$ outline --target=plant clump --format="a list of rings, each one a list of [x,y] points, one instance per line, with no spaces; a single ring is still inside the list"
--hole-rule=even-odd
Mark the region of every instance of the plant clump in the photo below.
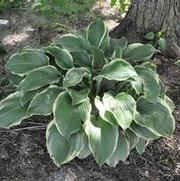
[[[150,141],[172,135],[175,128],[175,121],[172,115],[174,109],[174,105],[170,98],[166,95],[165,89],[157,73],[155,65],[151,62],[151,58],[158,51],[151,45],[138,43],[128,44],[126,38],[116,39],[110,38],[105,23],[100,18],[90,24],[88,28],[80,30],[73,34],[66,34],[56,39],[53,43],[46,47],[39,49],[35,49],[27,47],[20,52],[10,57],[7,63],[7,68],[10,72],[10,80],[16,88],[16,92],[1,101],[0,106],[0,128],[8,128],[20,124],[22,120],[26,119],[34,115],[53,115],[53,119],[47,127],[46,136],[46,143],[49,154],[57,166],[68,162],[77,157],[82,159],[92,154],[99,166],[106,164],[115,167],[120,160],[125,161],[133,147],[140,153],[143,152]]]

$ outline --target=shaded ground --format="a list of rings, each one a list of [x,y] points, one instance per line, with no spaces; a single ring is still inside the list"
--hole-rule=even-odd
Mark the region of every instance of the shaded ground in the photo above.
[[[5,181],[71,181],[75,180],[80,181],[143,181],[157,181],[161,180],[163,181],[180,180],[180,69],[174,65],[174,60],[168,60],[162,57],[158,57],[154,60],[158,66],[158,70],[163,81],[166,85],[168,93],[175,103],[177,107],[174,113],[177,123],[176,131],[173,136],[167,139],[161,139],[148,146],[145,153],[141,155],[133,151],[125,163],[120,162],[116,168],[111,168],[107,166],[100,168],[98,167],[92,157],[82,160],[76,159],[70,163],[58,168],[53,164],[47,152],[45,145],[45,126],[50,118],[38,117],[34,117],[26,122],[23,122],[22,126],[14,128],[13,130],[0,130],[0,180]],[[15,11],[7,12],[1,15],[1,18],[10,19],[10,22],[8,26],[0,29],[0,39],[8,52],[7,57],[0,57],[0,78],[5,77],[5,71],[4,64],[8,56],[26,46],[38,47],[49,42],[51,38],[58,34],[58,31],[54,30],[44,30],[34,25],[29,10],[23,11]],[[9,87],[2,84],[0,88],[0,100],[8,93]],[[74,28],[87,25],[90,19],[85,19],[80,21],[80,24],[73,24],[72,27]],[[27,126],[32,128],[27,130]]]

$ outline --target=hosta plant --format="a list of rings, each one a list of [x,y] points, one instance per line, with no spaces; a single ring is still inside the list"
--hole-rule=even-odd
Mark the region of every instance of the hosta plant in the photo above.
[[[48,151],[55,164],[59,166],[70,161],[76,157],[82,159],[92,154],[97,163],[101,166],[105,163],[114,167],[120,160],[125,161],[131,150],[134,148],[140,153],[144,151],[149,142],[157,138],[170,136],[173,132],[175,127],[175,123],[172,113],[174,106],[172,101],[166,94],[165,88],[160,80],[156,71],[156,66],[150,60],[153,55],[157,50],[149,44],[145,45],[140,43],[128,44],[126,38],[116,39],[110,39],[107,28],[101,19],[98,19],[89,25],[87,29],[80,30],[73,34],[67,34],[58,38],[50,45],[41,49],[25,48],[20,52],[10,57],[7,63],[7,69],[11,72],[10,77],[11,82],[17,87],[16,92],[10,95],[0,103],[0,128],[8,128],[20,124],[22,120],[30,117],[33,115],[53,115],[53,119],[47,127],[46,136],[46,142]]]

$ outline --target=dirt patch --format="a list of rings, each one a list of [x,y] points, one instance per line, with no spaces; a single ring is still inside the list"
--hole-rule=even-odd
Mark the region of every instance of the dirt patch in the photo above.
[[[174,135],[167,139],[161,139],[148,146],[145,152],[141,155],[134,151],[130,155],[128,159],[125,163],[120,162],[116,168],[111,168],[105,165],[101,168],[99,168],[92,157],[82,160],[76,159],[69,163],[58,168],[53,164],[47,152],[45,144],[45,127],[50,118],[48,117],[34,117],[29,120],[24,121],[22,125],[10,130],[4,130],[0,129],[0,180],[5,181],[56,181],[71,181],[75,180],[80,181],[138,181],[142,180],[151,181],[163,181],[180,180],[180,108],[180,81],[179,68],[174,64],[174,60],[168,60],[162,57],[156,57],[155,62],[158,66],[158,71],[167,88],[168,94],[174,101],[177,107],[174,113],[177,125]],[[34,25],[29,8],[24,8],[27,10],[5,12],[0,15],[4,19],[9,19],[10,21],[9,25],[1,29],[1,38],[0,40],[6,48],[8,54],[4,57],[0,57],[0,78],[5,77],[5,66],[4,66],[8,56],[18,51],[25,46],[39,47],[46,44],[59,32],[54,30],[46,30]],[[7,95],[9,88],[3,83],[0,88],[0,99]],[[78,26],[86,26],[90,20],[84,19],[79,24],[75,22],[72,26],[74,30]],[[31,127],[30,129],[26,129],[26,127]]]

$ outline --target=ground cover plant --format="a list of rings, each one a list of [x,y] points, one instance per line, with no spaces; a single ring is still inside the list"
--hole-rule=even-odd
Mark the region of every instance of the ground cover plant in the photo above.
[[[35,0],[32,6],[32,9],[35,14],[46,19],[47,20],[53,21],[53,22],[60,18],[60,14],[61,15],[69,16],[69,18],[73,18],[77,16],[77,14],[81,13],[85,13],[89,11],[89,10],[93,5],[95,1],[93,0],[74,0],[60,0],[62,1],[56,0]]]
[[[164,31],[160,31],[156,33],[152,32],[148,32],[144,37],[148,42],[148,43],[152,45],[158,49],[163,50],[167,48],[167,45],[164,33],[162,32]]]
[[[166,137],[172,134],[175,127],[175,122],[171,112],[174,110],[174,104],[166,94],[163,84],[159,78],[156,70],[156,66],[150,61],[152,56],[158,51],[151,45],[138,43],[128,44],[126,38],[116,39],[110,39],[107,28],[102,20],[98,19],[90,24],[87,29],[81,30],[73,34],[64,35],[58,38],[50,45],[41,49],[35,49],[27,47],[20,52],[10,57],[6,67],[11,73],[10,78],[11,82],[17,87],[16,92],[10,95],[0,103],[0,127],[7,128],[20,124],[22,120],[28,118],[33,115],[48,115],[53,114],[53,119],[47,127],[46,136],[47,149],[57,166],[68,162],[76,157],[80,158],[84,158],[91,154],[93,155],[96,161],[100,166],[106,163],[111,166],[115,166],[120,160],[125,161],[131,149],[136,148],[138,152],[142,153],[149,142],[160,137]]]
[[[0,11],[2,11],[6,9],[18,8],[24,4],[26,2],[23,0],[0,0]]]

